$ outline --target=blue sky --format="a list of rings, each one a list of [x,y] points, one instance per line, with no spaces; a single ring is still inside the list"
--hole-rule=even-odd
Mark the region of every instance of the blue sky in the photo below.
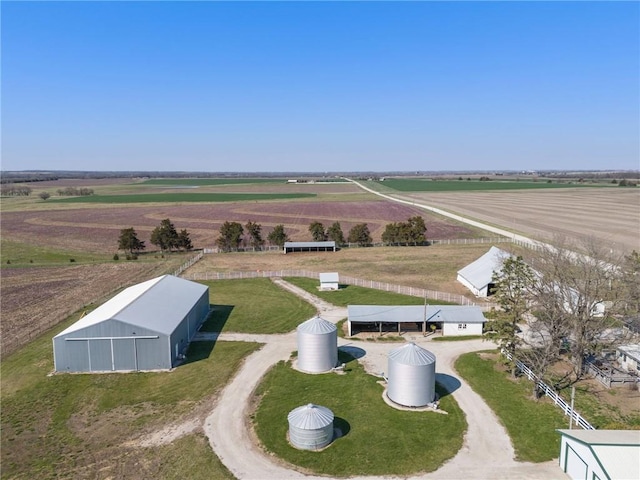
[[[17,2],[1,1],[2,79],[2,170],[299,171],[370,171],[640,169],[640,4],[636,2]]]

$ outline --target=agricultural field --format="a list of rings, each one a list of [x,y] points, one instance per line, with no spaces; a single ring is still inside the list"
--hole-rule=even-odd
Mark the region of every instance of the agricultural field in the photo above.
[[[403,192],[451,192],[484,191],[525,190],[552,189],[596,187],[611,187],[611,184],[599,183],[586,183],[574,181],[566,181],[560,182],[553,180],[513,179],[482,181],[476,178],[460,179],[456,180],[423,178],[391,178],[377,183],[391,189]]]
[[[592,236],[623,251],[640,250],[640,188],[624,187],[575,187],[571,188],[547,188],[534,190],[433,192],[408,192],[400,194],[396,191],[392,196],[435,207],[493,225],[543,241],[550,241],[555,235],[570,238]],[[393,190],[385,189],[388,195]]]

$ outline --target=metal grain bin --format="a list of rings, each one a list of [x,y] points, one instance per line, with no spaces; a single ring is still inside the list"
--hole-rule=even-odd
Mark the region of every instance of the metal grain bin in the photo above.
[[[388,398],[401,405],[412,407],[421,407],[433,402],[435,398],[435,367],[436,359],[434,354],[412,343],[409,343],[388,353],[388,371],[387,394]]]
[[[318,373],[329,371],[337,365],[337,327],[332,323],[317,316],[297,326],[297,333],[298,359],[297,363],[298,369],[305,372]]]
[[[325,447],[333,440],[333,427],[334,415],[332,411],[328,408],[310,403],[292,410],[288,415],[290,443],[297,448],[305,450],[317,450]]]

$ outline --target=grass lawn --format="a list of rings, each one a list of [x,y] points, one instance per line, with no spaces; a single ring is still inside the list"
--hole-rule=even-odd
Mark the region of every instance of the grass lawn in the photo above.
[[[565,417],[559,409],[545,399],[536,400],[532,399],[533,383],[524,377],[514,380],[510,379],[509,374],[495,368],[496,362],[490,358],[482,358],[481,353],[468,353],[459,357],[455,364],[455,369],[486,402],[502,422],[511,438],[518,461],[541,462],[548,461],[558,457],[560,444],[560,435],[554,430],[558,428],[568,428],[569,417]]]
[[[290,292],[284,290],[276,285],[267,278],[257,278],[253,279],[221,280],[200,283],[208,285],[210,290],[210,302],[213,306],[213,313],[200,330],[208,332],[216,332],[220,331],[250,333],[286,333],[292,331],[301,323],[309,319],[315,315],[316,309],[311,305]]]
[[[341,285],[339,290],[335,291],[318,291],[319,280],[303,277],[285,277],[286,281],[301,288],[334,305],[345,307],[349,305],[424,305],[424,298],[416,297],[351,285]],[[442,301],[427,299],[430,304],[446,305],[451,303]]]
[[[258,348],[258,344],[242,342],[194,342],[188,352],[188,362],[170,372],[114,374],[65,374],[46,376],[53,370],[51,337],[77,319],[77,315],[2,361],[1,474],[2,478],[74,478],[119,477],[125,472],[128,478],[178,478],[171,471],[178,473],[170,458],[189,457],[189,470],[180,472],[184,478],[231,478],[211,451],[195,434],[171,445],[146,449],[123,445],[147,431],[152,431],[193,412],[197,408],[206,408],[217,391],[224,386],[246,356]],[[202,455],[187,454],[193,449]]]
[[[280,199],[294,199],[315,197],[315,194],[307,193],[267,193],[263,194],[257,193],[184,193],[147,193],[123,195],[99,195],[83,196],[55,199],[48,200],[49,203],[93,203],[116,204],[159,203],[200,202],[226,202],[249,201],[262,201]]]
[[[464,415],[451,395],[445,395],[443,390],[437,390],[442,396],[440,406],[448,415],[431,412],[416,412],[396,410],[385,403],[382,397],[383,387],[377,383],[379,379],[365,373],[364,369],[352,357],[340,352],[341,361],[347,363],[345,375],[332,374],[310,375],[293,370],[290,363],[280,362],[266,376],[255,393],[262,398],[253,418],[257,434],[266,449],[294,465],[331,477],[345,477],[355,475],[405,475],[434,470],[456,454],[461,447],[466,426]],[[289,444],[286,436],[288,428],[287,415],[292,409],[308,403],[315,403],[329,408],[335,414],[334,425],[342,430],[343,435],[322,451],[316,452],[298,450]]]

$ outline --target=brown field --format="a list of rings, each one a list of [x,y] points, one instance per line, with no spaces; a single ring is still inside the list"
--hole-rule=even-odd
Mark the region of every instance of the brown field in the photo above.
[[[187,228],[195,248],[214,247],[220,226],[226,221],[236,221],[244,225],[248,220],[262,224],[264,239],[276,224],[284,224],[287,233],[293,241],[312,240],[308,228],[313,221],[320,221],[327,227],[335,221],[339,221],[346,237],[350,228],[358,223],[367,223],[374,241],[379,242],[386,224],[405,220],[414,215],[422,215],[428,228],[427,235],[428,239],[469,238],[480,236],[477,230],[418,209],[390,202],[372,200],[363,202],[326,201],[322,202],[248,202],[213,204],[160,205],[154,206],[101,207],[57,210],[33,210],[1,213],[3,239],[59,249],[111,254],[117,250],[118,239],[121,229],[133,227],[150,250],[155,248],[150,242],[150,235],[153,229],[159,225],[162,219],[170,218],[178,230]]]
[[[539,240],[547,241],[556,235],[572,238],[584,236],[593,236],[623,251],[640,250],[640,188],[579,188],[486,192],[424,193],[420,194],[402,195],[426,204],[505,228]]]

